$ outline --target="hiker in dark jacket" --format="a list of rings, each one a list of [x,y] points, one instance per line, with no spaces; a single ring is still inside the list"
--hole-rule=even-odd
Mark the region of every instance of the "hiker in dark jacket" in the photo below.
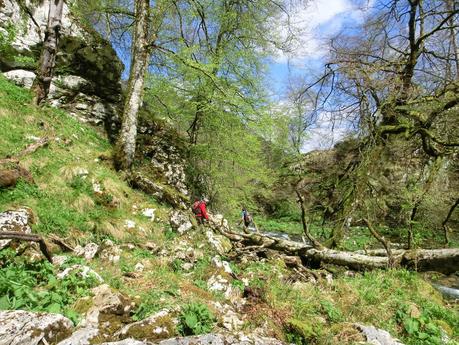
[[[241,214],[241,218],[238,224],[238,227],[242,222],[244,225],[244,231],[247,232],[248,232],[248,228],[249,226],[252,222],[252,218],[251,216],[246,209],[243,206]]]
[[[193,205],[193,211],[195,214],[199,225],[204,224],[204,221],[208,221],[209,219],[206,208],[208,200],[209,199],[203,198],[199,199],[201,200],[196,200],[194,204]]]

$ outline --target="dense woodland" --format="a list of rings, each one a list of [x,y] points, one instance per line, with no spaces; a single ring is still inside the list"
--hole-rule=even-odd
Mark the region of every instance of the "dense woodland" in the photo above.
[[[301,81],[290,87],[290,109],[280,109],[270,100],[264,80],[267,58],[277,49],[288,51],[296,34],[282,35],[277,27],[289,26],[289,9],[296,4],[289,2],[253,1],[190,1],[134,2],[134,7],[116,2],[76,3],[75,10],[130,58],[130,70],[116,160],[121,169],[130,169],[134,163],[137,119],[140,115],[143,98],[153,116],[169,122],[186,136],[186,149],[189,156],[188,179],[194,194],[209,196],[215,210],[234,212],[242,203],[264,215],[281,217],[299,213],[296,191],[302,196],[310,222],[316,222],[334,229],[328,242],[338,246],[346,227],[366,218],[374,224],[397,229],[410,248],[419,231],[443,232],[445,243],[452,228],[457,230],[457,147],[458,143],[457,116],[459,66],[457,40],[457,4],[453,1],[399,1],[375,3],[362,24],[332,38],[329,44],[329,54],[322,71],[296,78]],[[302,155],[302,144],[308,136],[308,128],[316,122],[321,112],[329,112],[335,121],[345,123],[349,128],[347,138],[328,151]]]
[[[24,205],[39,215],[32,234],[20,235],[0,223],[0,238],[39,243],[40,250],[51,263],[52,241],[61,251],[75,253],[74,263],[81,264],[77,248],[93,242],[102,247],[107,239],[121,248],[134,242],[119,266],[97,261],[92,267],[104,272],[103,278],[111,288],[143,299],[127,317],[116,323],[116,338],[98,336],[96,343],[120,339],[127,333],[142,342],[168,338],[119,331],[131,321],[142,322],[163,307],[183,306],[176,322],[161,319],[169,336],[211,333],[215,320],[206,302],[229,300],[228,305],[245,318],[245,330],[265,329],[263,336],[294,344],[349,344],[372,339],[355,336],[356,322],[374,322],[409,344],[456,344],[459,338],[458,294],[459,248],[459,3],[454,0],[378,0],[358,3],[363,17],[327,39],[326,52],[319,67],[294,70],[282,95],[274,94],[269,81],[270,65],[277,54],[292,54],[302,38],[292,18],[297,7],[309,8],[308,1],[278,0],[117,0],[75,1],[53,0],[49,2],[46,25],[32,57],[16,53],[13,43],[20,30],[12,23],[0,31],[0,69],[10,72],[12,64],[32,63],[35,78],[28,94],[1,79],[0,128],[5,134],[0,152],[0,212]],[[124,69],[116,105],[119,116],[110,117],[110,126],[86,127],[55,109],[62,106],[49,99],[58,77],[73,74],[66,69],[64,21],[67,15],[100,43],[112,47]],[[22,272],[17,255],[0,245],[0,310],[14,309],[59,312],[77,324],[84,312],[76,297],[87,298],[96,284],[72,281],[64,288],[49,277],[53,272],[47,263]],[[216,250],[230,268],[217,264],[218,270],[242,295],[244,308],[223,292],[213,296],[209,280],[212,250],[199,243],[216,243],[212,236],[225,238]],[[325,117],[346,135],[325,149],[304,152],[312,131]],[[29,273],[37,284],[66,297],[49,304],[38,304],[41,295],[22,295],[10,286],[15,279],[26,287]],[[190,208],[195,198],[209,198],[210,222],[198,227]],[[444,303],[429,284],[440,276],[455,281],[447,288],[457,301]],[[127,220],[146,204],[154,205],[158,224]],[[254,221],[249,230],[237,226],[241,208],[248,208]],[[150,279],[140,276],[132,261],[150,259]],[[17,1],[24,17],[31,17],[37,1]],[[182,225],[175,227],[174,217],[183,218],[195,232],[183,236]],[[168,170],[158,162],[158,154],[181,162]],[[45,132],[34,145],[23,138],[29,128],[33,136]],[[181,179],[176,189],[168,184],[176,173]],[[98,173],[80,171],[83,163]],[[27,302],[15,305],[13,295]],[[425,278],[412,271],[431,272]],[[193,254],[182,248],[184,240]],[[254,344],[272,344],[266,339]],[[413,288],[413,298],[405,294]]]

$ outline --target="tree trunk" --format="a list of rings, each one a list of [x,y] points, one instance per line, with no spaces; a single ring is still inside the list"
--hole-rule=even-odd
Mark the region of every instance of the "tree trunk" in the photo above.
[[[359,252],[349,252],[341,251],[325,248],[319,249],[313,248],[310,244],[306,244],[282,239],[274,238],[260,234],[250,233],[251,234],[236,233],[224,230],[223,228],[214,224],[215,229],[232,241],[249,248],[251,252],[256,252],[261,249],[265,250],[269,249],[281,252],[288,255],[295,255],[300,257],[302,261],[312,263],[315,267],[324,264],[328,264],[344,266],[354,270],[361,270],[384,269],[390,267],[390,259],[386,256],[374,256],[362,254]],[[459,266],[459,248],[452,248],[448,249],[437,249],[429,250],[425,249],[411,250],[396,250],[392,252],[393,258],[393,267],[400,267],[420,271],[436,271],[449,274],[457,271]],[[382,254],[379,250],[377,254]]]
[[[444,236],[445,244],[448,244],[449,242],[448,233],[449,229],[447,225],[448,222],[455,209],[459,204],[459,197],[454,204],[451,207],[446,217],[442,223],[442,225],[444,232]]]
[[[298,198],[298,203],[300,204],[301,212],[301,217],[302,221],[303,231],[307,239],[312,243],[314,247],[318,249],[322,249],[323,245],[317,240],[312,236],[309,230],[309,225],[307,221],[306,220],[306,213],[304,205],[304,200],[299,191],[295,190],[296,193]]]
[[[450,40],[451,44],[452,54],[454,58],[455,66],[455,79],[459,79],[459,54],[457,40],[457,32],[454,21],[454,17],[451,17],[448,24],[449,24],[450,28]],[[456,10],[455,9],[454,0],[448,0],[447,3],[447,10],[451,12],[451,13]]]
[[[40,59],[36,77],[32,86],[32,89],[35,94],[34,101],[37,105],[43,102],[46,98],[48,94],[54,70],[60,34],[63,7],[64,1],[62,0],[51,0],[49,6],[48,21]]]
[[[149,40],[149,19],[150,7],[149,0],[135,0],[135,16],[136,20],[132,45],[132,55],[130,72],[122,120],[121,132],[118,140],[115,160],[115,164],[118,169],[126,170],[130,168],[133,162],[136,146],[137,128],[138,112],[143,100],[144,83],[146,75],[150,53]]]
[[[385,236],[382,236],[374,229],[372,225],[368,219],[363,219],[366,224],[372,235],[382,244],[385,249],[387,254],[389,267],[393,267],[394,263],[394,260],[392,252],[390,246],[390,242],[383,237]]]

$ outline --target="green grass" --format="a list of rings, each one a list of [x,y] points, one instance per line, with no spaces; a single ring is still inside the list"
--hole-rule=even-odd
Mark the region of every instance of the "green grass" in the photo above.
[[[251,285],[263,288],[266,301],[275,309],[282,312],[286,321],[284,326],[289,339],[296,339],[296,344],[330,344],[345,343],[346,334],[350,332],[349,323],[356,322],[371,325],[388,331],[394,336],[399,338],[406,344],[441,344],[439,334],[445,332],[454,341],[459,341],[459,310],[444,305],[440,295],[416,273],[404,270],[376,271],[359,274],[355,277],[336,277],[331,284],[323,282],[319,284],[303,283],[298,285],[285,283],[284,276],[288,274],[282,266],[275,265],[276,270],[269,264],[251,264],[246,270],[258,273],[252,278]],[[298,332],[307,332],[307,337],[299,335]]]
[[[117,220],[118,235],[123,234],[123,219],[131,219],[144,228],[149,229],[156,227],[141,216],[132,214],[131,206],[135,203],[161,209],[155,201],[141,193],[131,190],[111,167],[110,162],[99,161],[98,157],[102,154],[106,155],[111,153],[111,145],[105,136],[95,128],[83,124],[60,110],[48,107],[39,108],[32,105],[29,91],[15,86],[0,76],[0,158],[14,157],[37,138],[49,137],[49,145],[21,158],[21,165],[28,169],[34,178],[35,184],[19,183],[16,188],[0,191],[0,211],[19,206],[30,206],[37,216],[38,222],[34,227],[34,231],[45,234],[53,233],[63,235],[76,231],[90,234],[105,222]],[[101,196],[94,193],[92,186],[93,181],[100,183],[105,193]],[[87,170],[90,174],[85,177],[78,176],[78,170]]]

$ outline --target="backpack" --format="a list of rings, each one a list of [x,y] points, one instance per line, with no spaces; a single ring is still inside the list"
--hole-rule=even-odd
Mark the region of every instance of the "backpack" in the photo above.
[[[247,225],[248,224],[252,221],[252,218],[250,214],[246,211],[244,213],[244,221]]]
[[[197,215],[201,213],[200,207],[199,207],[201,203],[200,201],[197,201],[193,204],[192,209],[193,213],[196,215]]]

